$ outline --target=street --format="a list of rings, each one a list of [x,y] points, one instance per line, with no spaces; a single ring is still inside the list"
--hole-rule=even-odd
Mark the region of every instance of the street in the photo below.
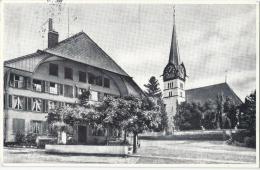
[[[203,141],[187,140],[183,141],[177,140],[140,140],[141,147],[138,149],[138,153],[134,155],[129,157],[109,156],[100,156],[78,155],[62,155],[46,154],[43,149],[19,148],[4,148],[4,163],[63,163],[78,163],[119,164],[254,164],[256,160],[256,150],[254,149],[242,147],[228,145],[221,141]]]

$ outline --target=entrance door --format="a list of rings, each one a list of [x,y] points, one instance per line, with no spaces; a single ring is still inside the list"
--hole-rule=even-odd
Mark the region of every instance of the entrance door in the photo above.
[[[78,126],[78,143],[83,144],[87,143],[86,142],[86,133],[87,131],[86,126]]]

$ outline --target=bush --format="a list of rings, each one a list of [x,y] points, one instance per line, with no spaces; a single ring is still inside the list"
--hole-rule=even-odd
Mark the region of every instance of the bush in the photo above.
[[[240,130],[235,133],[232,133],[232,138],[235,142],[236,141],[240,143],[244,143],[244,139],[249,136],[250,136],[250,131],[246,130]]]
[[[25,137],[25,141],[26,145],[35,146],[36,144],[36,142],[37,134],[32,133],[28,133]]]
[[[25,136],[24,132],[20,131],[17,131],[15,135],[15,142],[20,145],[24,143],[25,143]]]
[[[244,142],[245,146],[255,148],[256,146],[256,136],[251,136],[253,137],[246,137],[244,138]]]

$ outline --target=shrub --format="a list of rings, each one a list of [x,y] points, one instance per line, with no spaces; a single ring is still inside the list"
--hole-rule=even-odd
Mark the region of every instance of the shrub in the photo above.
[[[16,143],[20,145],[24,143],[25,141],[25,136],[24,132],[20,131],[17,131],[15,135],[15,139]]]
[[[244,138],[244,142],[245,146],[255,148],[256,146],[256,136],[251,136],[253,137],[246,137]]]
[[[32,145],[35,146],[36,144],[36,142],[37,134],[32,133],[28,133],[25,137],[25,142],[27,145],[31,145],[32,147]]]

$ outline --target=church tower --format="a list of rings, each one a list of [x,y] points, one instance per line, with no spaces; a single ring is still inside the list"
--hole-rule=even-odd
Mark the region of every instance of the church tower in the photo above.
[[[176,35],[175,16],[175,11],[174,9],[173,22],[173,27],[171,43],[169,58],[169,59],[168,63],[164,69],[163,74],[164,89],[163,92],[163,98],[166,109],[166,110],[168,117],[168,133],[172,133],[176,128],[174,125],[173,116],[176,114],[177,110],[177,103],[179,104],[184,101],[185,101],[185,86],[186,72],[185,67],[183,63],[180,63],[180,58],[178,50],[178,44]]]

